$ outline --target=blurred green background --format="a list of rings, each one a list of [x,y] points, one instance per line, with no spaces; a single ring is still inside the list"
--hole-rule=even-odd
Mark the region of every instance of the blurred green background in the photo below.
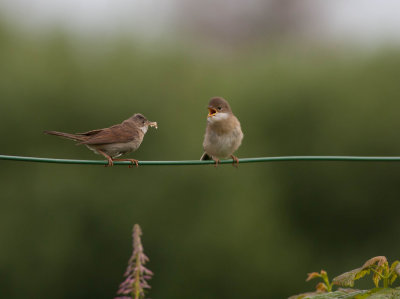
[[[131,252],[131,228],[136,222],[142,226],[145,252],[150,258],[148,266],[154,273],[148,298],[282,298],[314,288],[314,283],[305,283],[306,273],[325,269],[332,277],[361,265],[366,259],[383,254],[390,260],[400,259],[397,237],[400,232],[397,213],[400,207],[399,163],[325,162],[285,162],[241,165],[236,169],[230,166],[143,166],[139,168],[49,164],[0,161],[0,292],[2,298],[112,298],[117,290]],[[85,148],[66,140],[44,135],[43,130],[77,132],[104,127],[120,122],[138,111],[159,124],[159,130],[150,129],[140,149],[129,157],[141,160],[174,160],[197,159],[201,156],[208,101],[213,95],[226,97],[240,120],[245,136],[242,146],[237,153],[239,157],[294,155],[399,155],[400,55],[397,46],[389,45],[366,51],[362,46],[350,47],[300,41],[291,36],[281,40],[270,34],[264,41],[261,34],[244,45],[235,40],[213,47],[204,42],[170,41],[166,38],[146,42],[122,35],[78,39],[64,30],[35,34],[4,22],[0,26],[0,68],[1,154],[76,159],[102,159]]]

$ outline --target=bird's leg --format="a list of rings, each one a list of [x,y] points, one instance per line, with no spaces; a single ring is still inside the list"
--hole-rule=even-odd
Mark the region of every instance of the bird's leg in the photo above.
[[[138,167],[138,163],[139,161],[135,159],[114,159],[114,161],[129,161],[133,164],[128,166],[130,167],[128,168],[132,168],[134,164],[135,165],[137,166],[135,167]]]
[[[215,162],[215,163],[214,167],[218,167],[220,160],[217,158],[212,157],[212,158]]]
[[[97,149],[97,152],[101,154],[106,158],[107,158],[108,162],[108,164],[104,166],[106,167],[113,166],[113,161],[111,157],[104,152],[100,150]]]
[[[231,154],[231,158],[233,159],[233,166],[237,168],[238,168],[239,162],[239,160],[236,156],[232,155]]]

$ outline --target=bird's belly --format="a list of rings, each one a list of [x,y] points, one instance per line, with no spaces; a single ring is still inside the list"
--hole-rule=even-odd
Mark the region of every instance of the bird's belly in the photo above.
[[[237,150],[240,145],[243,136],[241,132],[235,130],[227,134],[218,135],[213,133],[210,134],[205,138],[203,146],[206,153],[219,159],[226,158],[233,154]]]
[[[115,158],[127,153],[134,151],[138,148],[140,144],[136,141],[130,141],[132,142],[122,143],[112,143],[108,144],[92,145],[87,145],[87,147],[97,153],[97,149],[102,151],[113,158]]]

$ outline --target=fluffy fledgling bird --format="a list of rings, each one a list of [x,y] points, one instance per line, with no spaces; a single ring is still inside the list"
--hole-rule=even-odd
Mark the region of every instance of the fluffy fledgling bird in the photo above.
[[[78,142],[77,145],[85,145],[96,153],[103,155],[108,161],[108,166],[113,166],[113,161],[129,161],[133,163],[129,167],[134,165],[138,166],[138,160],[134,159],[114,159],[124,154],[137,150],[142,142],[149,126],[157,128],[157,123],[149,121],[146,117],[141,114],[134,114],[134,115],[121,123],[107,128],[99,129],[86,132],[73,134],[54,131],[44,131],[44,133],[58,136],[73,140]]]
[[[207,117],[207,125],[203,143],[204,153],[201,158],[201,160],[208,160],[212,159],[216,162],[215,166],[218,166],[220,159],[231,157],[234,161],[234,165],[237,166],[239,162],[238,158],[232,154],[240,147],[243,137],[240,122],[233,113],[227,101],[221,97],[215,97],[210,100],[208,107],[209,113]]]

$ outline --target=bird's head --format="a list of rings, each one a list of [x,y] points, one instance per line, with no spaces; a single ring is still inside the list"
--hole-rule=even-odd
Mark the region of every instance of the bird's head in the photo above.
[[[132,119],[139,128],[145,133],[147,132],[149,126],[152,127],[158,128],[157,126],[157,122],[152,122],[148,120],[145,116],[139,113],[132,115]]]
[[[227,119],[232,113],[231,109],[228,103],[224,98],[220,97],[215,97],[210,100],[208,107],[209,112],[207,117],[209,121],[217,121],[225,119]]]

